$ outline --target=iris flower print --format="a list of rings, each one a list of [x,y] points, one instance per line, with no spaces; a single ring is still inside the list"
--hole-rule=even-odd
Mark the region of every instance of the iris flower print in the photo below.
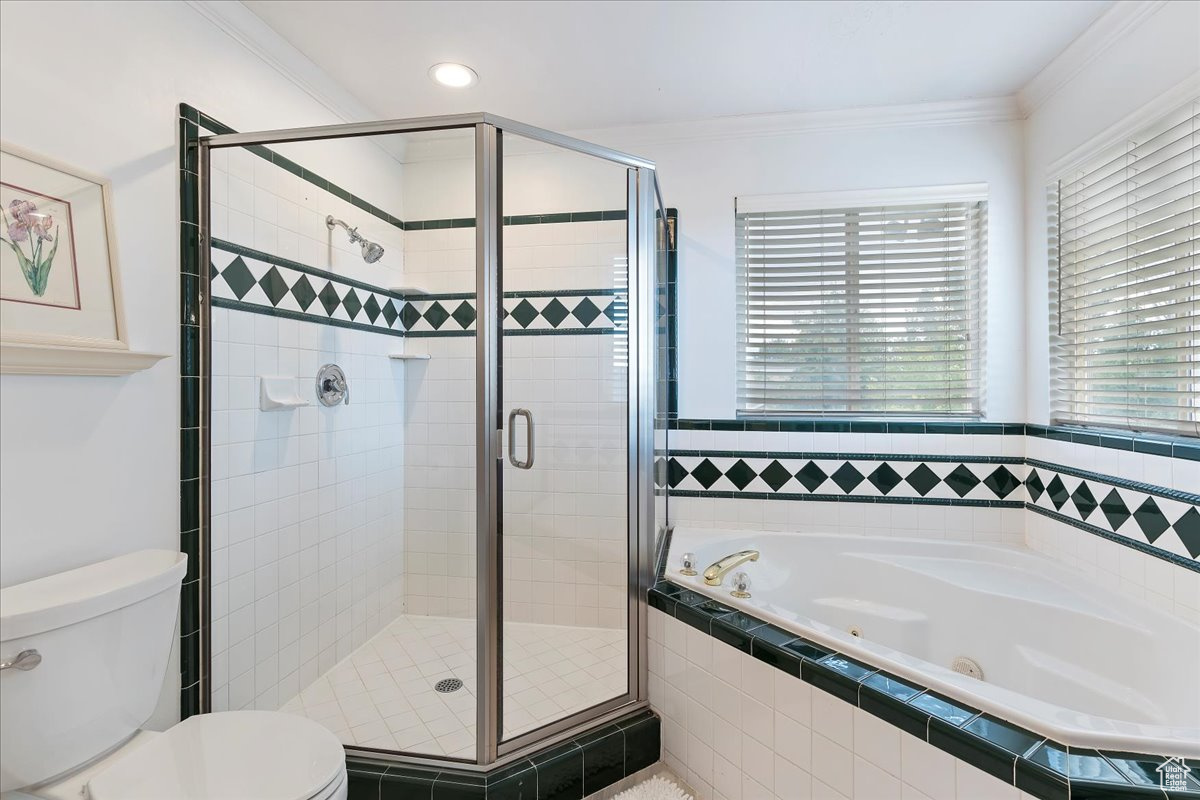
[[[50,272],[58,247],[58,230],[54,225],[53,216],[47,213],[39,212],[36,204],[30,200],[14,199],[10,203],[6,212],[0,208],[8,238],[0,236],[0,241],[9,246],[16,256],[25,279],[35,296],[42,297],[46,291]],[[52,243],[47,254],[44,246],[47,241]]]

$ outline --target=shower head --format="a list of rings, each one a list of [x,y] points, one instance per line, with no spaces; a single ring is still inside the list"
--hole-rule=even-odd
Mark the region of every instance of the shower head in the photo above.
[[[362,256],[366,263],[375,263],[384,255],[384,248],[378,244],[364,240],[361,245]]]
[[[334,227],[339,226],[345,229],[349,235],[350,243],[360,243],[362,257],[366,263],[375,263],[384,255],[384,248],[380,245],[366,239],[358,233],[357,228],[351,228],[343,221],[328,214],[325,225],[332,231]]]

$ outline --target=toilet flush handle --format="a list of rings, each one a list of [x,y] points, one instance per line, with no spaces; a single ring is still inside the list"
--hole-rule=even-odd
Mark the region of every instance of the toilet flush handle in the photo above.
[[[11,661],[0,662],[0,670],[7,670],[11,668],[26,671],[30,670],[38,666],[41,662],[42,658],[39,652],[35,649],[29,649],[21,652]]]

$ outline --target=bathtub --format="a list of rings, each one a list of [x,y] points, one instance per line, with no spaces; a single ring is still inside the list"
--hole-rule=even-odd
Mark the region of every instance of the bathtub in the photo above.
[[[1066,744],[1099,749],[1200,757],[1200,629],[1141,603],[1112,595],[1089,584],[1082,574],[1020,547],[933,540],[679,528],[672,535],[664,578],[837,651]],[[723,586],[708,587],[701,578],[704,568],[726,555],[749,548],[761,552],[760,560],[730,571]],[[749,600],[731,597],[732,576],[742,570],[751,577]],[[957,658],[968,658],[982,669],[982,680],[950,669]],[[680,575],[683,553],[695,553],[697,577]]]

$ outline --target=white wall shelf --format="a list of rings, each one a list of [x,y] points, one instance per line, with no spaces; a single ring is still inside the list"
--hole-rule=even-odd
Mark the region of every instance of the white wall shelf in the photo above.
[[[395,360],[431,360],[431,354],[415,354],[397,353],[395,354],[389,354],[389,358]]]
[[[168,355],[163,354],[133,351],[115,348],[109,349],[4,342],[0,347],[0,373],[7,374],[73,375],[96,376],[121,376],[148,369]]]

